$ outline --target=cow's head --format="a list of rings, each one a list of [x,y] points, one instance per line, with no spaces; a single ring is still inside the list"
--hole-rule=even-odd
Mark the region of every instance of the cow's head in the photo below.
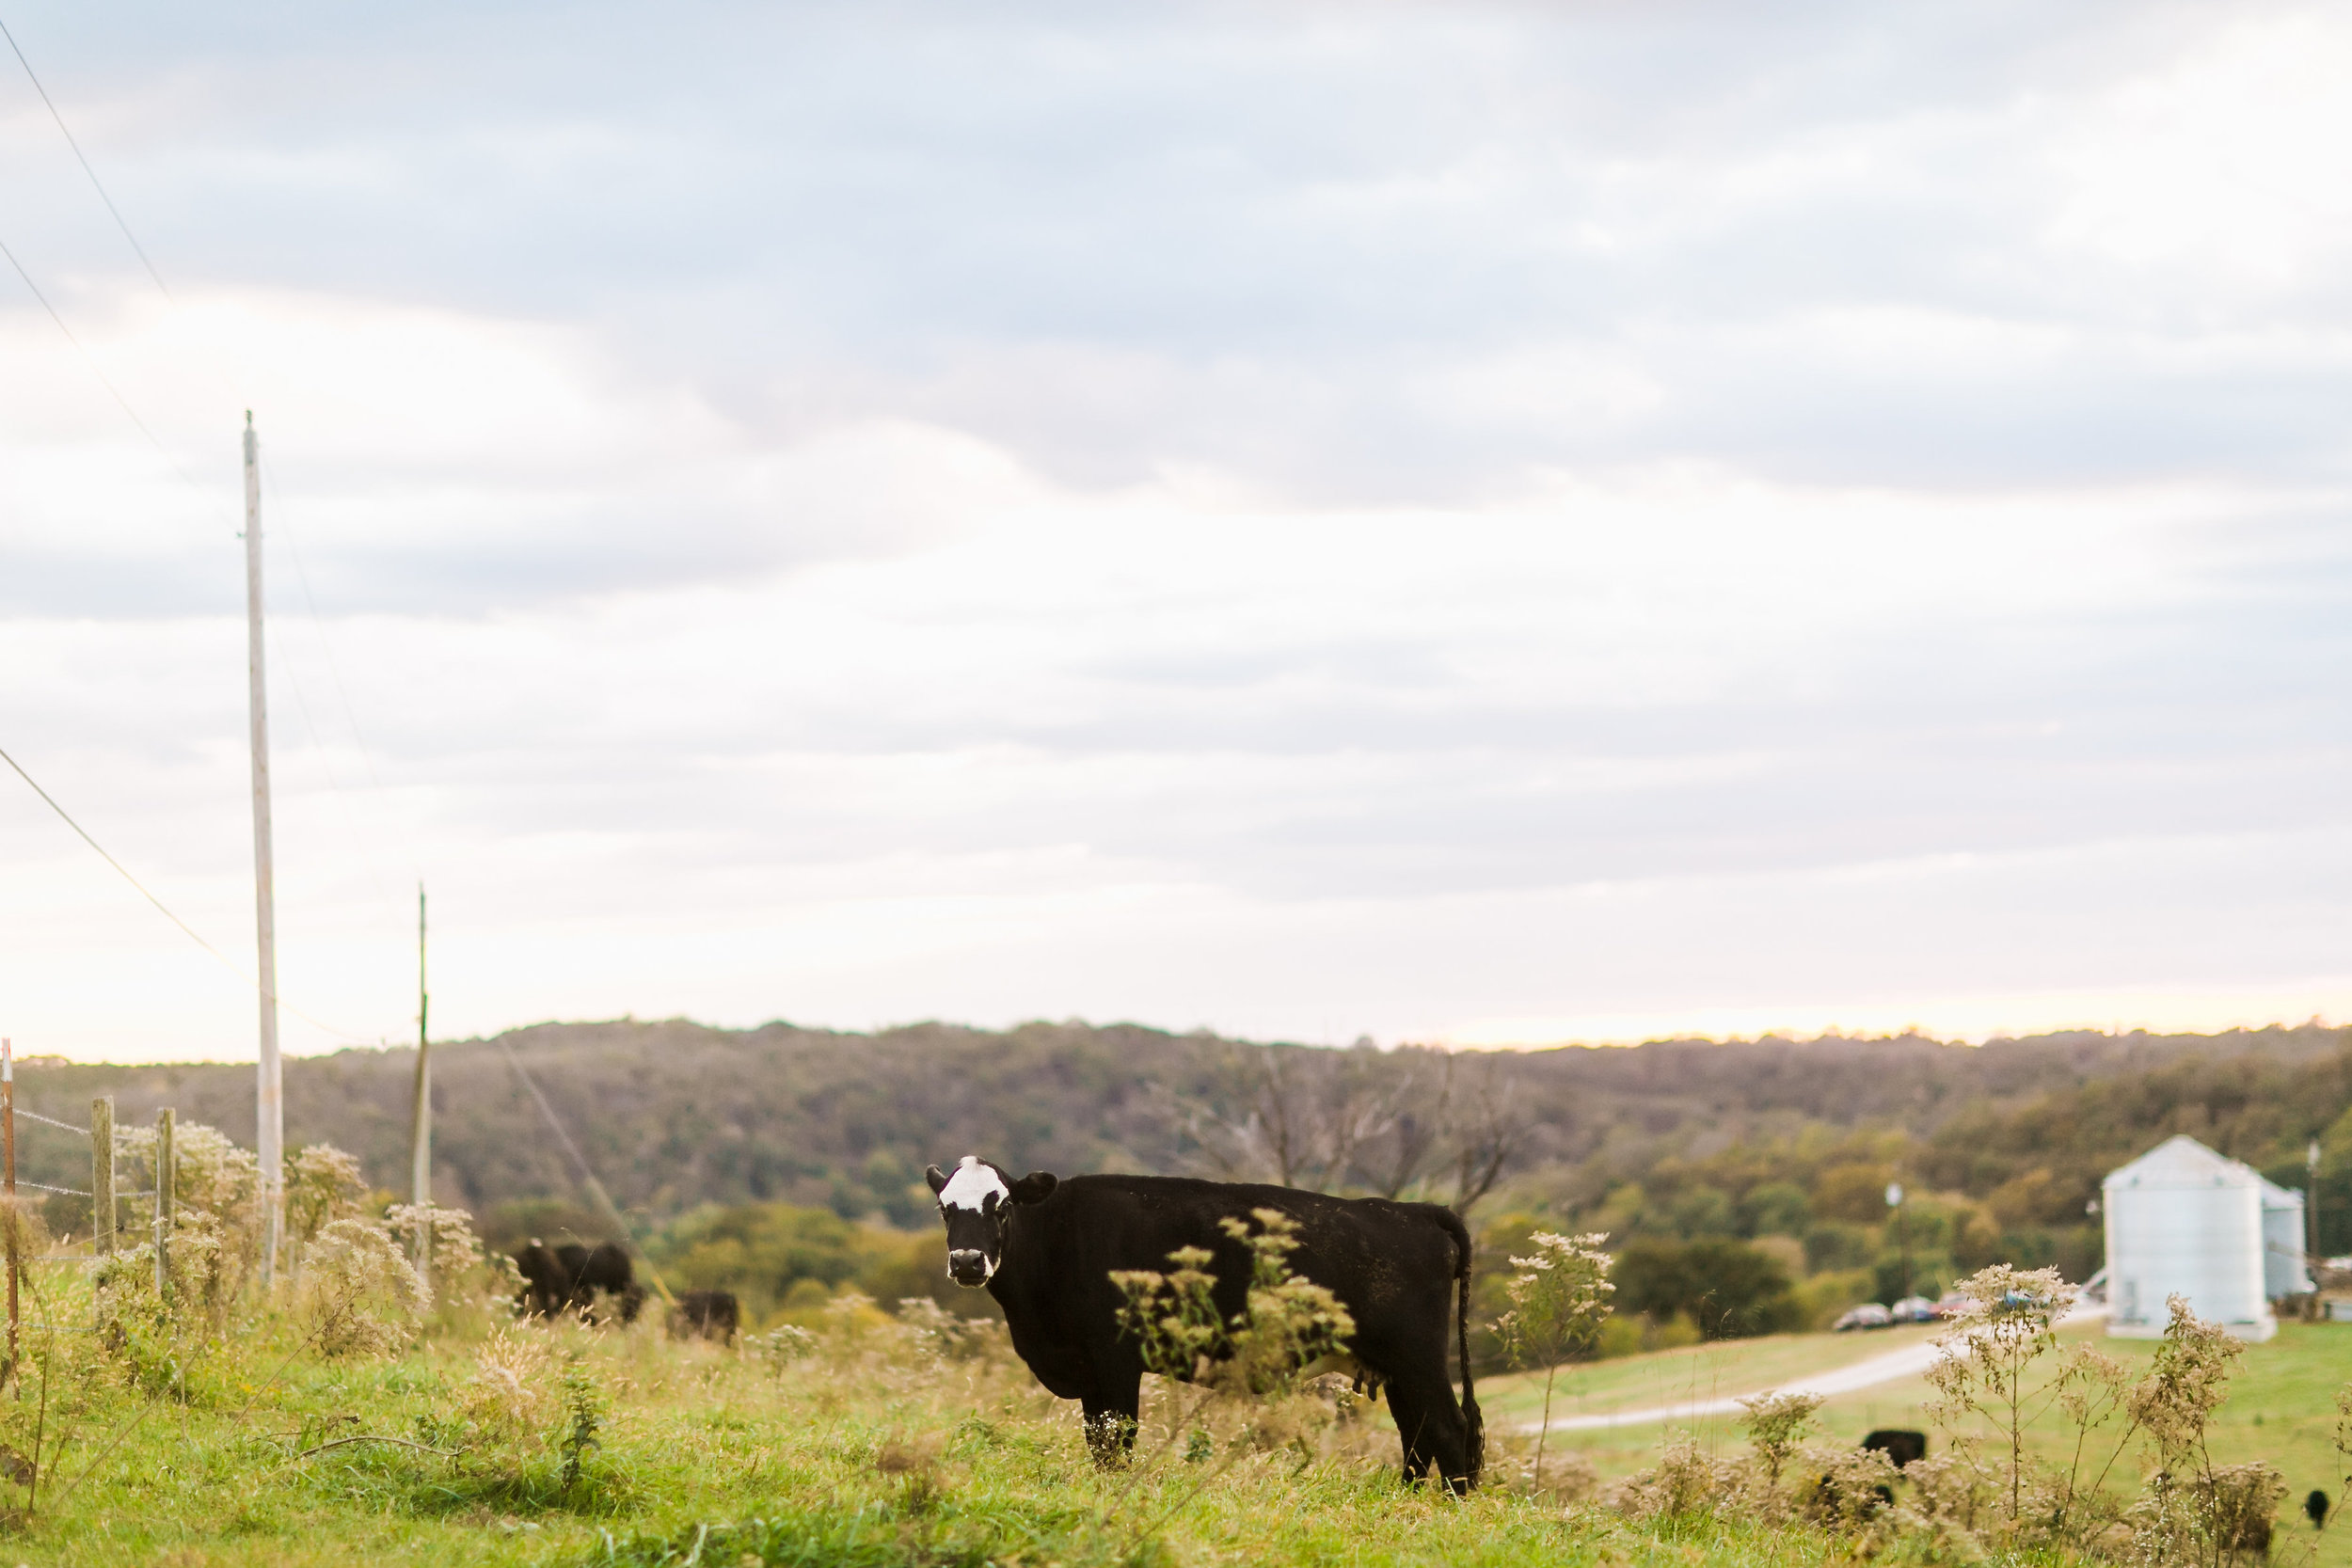
[[[974,1155],[966,1155],[951,1175],[933,1164],[925,1172],[946,1227],[948,1276],[958,1284],[975,1288],[985,1285],[1001,1264],[1007,1230],[1013,1206],[1043,1202],[1056,1189],[1058,1180],[1051,1173],[1034,1172],[1014,1181],[1003,1168]]]

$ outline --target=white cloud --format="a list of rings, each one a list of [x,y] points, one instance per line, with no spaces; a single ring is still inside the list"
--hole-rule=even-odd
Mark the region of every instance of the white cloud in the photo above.
[[[2341,87],[2352,67],[2352,24],[2340,13],[2323,8],[2229,17],[2191,51],[2099,91],[2057,139],[2051,155],[2073,187],[2051,230],[2054,241],[2137,268],[2158,268],[2228,290],[2224,309],[2321,283],[2334,293],[2352,230],[2352,106]]]
[[[845,1022],[1093,1013],[1338,1039],[1943,1019],[1963,1032],[2094,1016],[2208,1021],[2274,992],[2295,1015],[2339,992],[2346,614],[2342,238],[2333,19],[2298,9],[1804,11],[1221,10],[993,17],[914,6],[851,27],[816,11],[294,18],[268,36],[159,12],[133,43],[45,17],[26,38],[176,289],[158,298],[39,117],[0,97],[0,171],[20,251],[168,452],[159,456],[30,302],[0,304],[0,737],[174,906],[233,953],[248,941],[235,435],[253,405],[268,453],[286,989],[298,1006],[366,1037],[405,1035],[412,880],[435,888],[438,1017],[460,1030],[599,1011]],[[237,1051],[251,1001],[22,795],[0,795],[0,993],[27,1049]]]

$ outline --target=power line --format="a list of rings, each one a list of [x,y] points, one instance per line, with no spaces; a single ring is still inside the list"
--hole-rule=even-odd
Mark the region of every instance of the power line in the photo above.
[[[4,21],[0,19],[0,38],[5,38],[91,183],[157,288],[167,300],[172,300],[171,293],[104,187],[22,49]]]
[[[650,1256],[635,1237],[634,1231],[606,1191],[509,1040],[502,1035],[498,1037],[509,1064],[528,1090],[552,1131],[578,1167],[581,1184],[605,1218],[619,1230],[622,1243],[635,1248],[663,1302],[675,1307],[675,1302]]]
[[[94,375],[181,480],[202,499],[204,492],[179,464],[119,389],[106,375],[88,349],[72,331],[12,250],[0,240],[0,256],[5,258],[62,334],[76,350]]]
[[[101,845],[5,750],[0,748],[0,761],[5,761],[62,821],[169,921],[226,968],[258,990],[260,983],[177,915]],[[324,1031],[345,1041],[358,1041],[358,1035],[326,1023],[287,1002],[281,994],[275,998],[278,1005]]]
[[[275,532],[294,564],[312,633],[330,678],[330,683],[364,767],[369,786],[376,792],[380,807],[384,785],[352,704],[294,531],[290,525],[290,513],[266,453],[262,456],[262,472],[279,518]],[[302,686],[282,640],[273,645],[280,650],[279,665],[294,693],[298,708],[321,755],[321,761],[347,832],[357,847],[361,836],[351,813],[350,797],[337,775],[326,741],[311,716]],[[371,855],[365,857],[369,878],[380,897],[390,898],[378,872],[377,861]]]
[[[379,791],[384,787],[370,747],[362,732],[340,672],[340,662],[336,657],[294,532],[285,525],[286,505],[281,488],[276,482],[274,468],[265,451],[261,459],[263,475],[280,517],[278,532],[286,543],[301,586],[311,624],[345,719],[368,772],[371,784]]]
[[[103,184],[5,20],[0,20],[0,39],[5,39],[93,187],[160,293],[176,310],[180,305]],[[215,505],[150,429],[121,391],[111,382],[12,252],[0,244],[0,251],[102,383],[184,483],[209,505]]]

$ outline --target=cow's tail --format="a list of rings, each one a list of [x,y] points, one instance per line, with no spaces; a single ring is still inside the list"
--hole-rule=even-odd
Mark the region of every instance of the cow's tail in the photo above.
[[[1460,1216],[1448,1211],[1445,1215],[1457,1249],[1457,1338],[1462,1387],[1461,1402],[1466,1429],[1466,1461],[1468,1484],[1475,1486],[1483,1470],[1484,1444],[1483,1416],[1475,1397],[1469,1343],[1469,1325],[1470,1318],[1473,1249],[1470,1235]]]

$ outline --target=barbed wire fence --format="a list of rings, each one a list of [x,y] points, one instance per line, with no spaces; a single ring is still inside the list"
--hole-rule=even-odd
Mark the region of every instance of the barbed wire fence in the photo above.
[[[165,1107],[158,1112],[153,1144],[144,1151],[154,1180],[147,1189],[122,1190],[115,1182],[117,1155],[135,1141],[133,1134],[116,1124],[112,1096],[93,1098],[88,1123],[81,1126],[16,1104],[12,1041],[0,1037],[0,1191],[12,1212],[7,1231],[8,1360],[0,1378],[15,1376],[19,1364],[22,1320],[20,1291],[23,1267],[30,1263],[87,1262],[114,1252],[123,1235],[119,1204],[129,1200],[154,1199],[153,1247],[158,1294],[169,1295],[168,1242],[175,1220],[177,1163],[173,1156],[174,1108]],[[87,1139],[91,1152],[91,1189],[80,1189],[21,1178],[17,1171],[20,1124],[48,1128]],[[50,1196],[89,1199],[90,1231],[87,1242],[75,1248],[68,1235],[66,1250],[24,1256],[21,1240],[25,1231],[14,1213],[24,1189]],[[88,1331],[88,1326],[42,1323],[29,1325],[45,1330]]]

